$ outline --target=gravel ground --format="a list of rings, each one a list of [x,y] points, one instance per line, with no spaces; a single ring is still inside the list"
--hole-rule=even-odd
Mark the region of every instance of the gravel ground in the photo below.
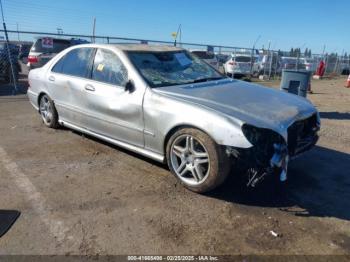
[[[53,130],[44,127],[38,115],[30,105],[25,95],[7,96],[6,86],[0,87],[0,208],[6,210],[14,209],[21,211],[21,215],[9,232],[0,239],[0,254],[75,254],[88,255],[121,254],[210,254],[214,255],[233,254],[350,254],[350,110],[350,89],[344,89],[345,78],[317,81],[312,84],[314,93],[308,97],[319,109],[322,119],[321,139],[315,148],[290,164],[288,184],[280,191],[267,182],[256,190],[246,190],[233,174],[225,185],[210,194],[204,195],[195,194],[183,188],[164,166],[119,148],[66,129]],[[278,82],[270,81],[262,83],[276,88]],[[274,237],[270,231],[279,235]]]

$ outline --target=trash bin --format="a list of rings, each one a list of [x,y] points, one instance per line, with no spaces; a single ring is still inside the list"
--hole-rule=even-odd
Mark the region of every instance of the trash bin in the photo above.
[[[311,76],[311,72],[310,71],[302,70],[297,71],[295,70],[288,70],[284,69],[283,71],[282,69],[282,78],[281,82],[280,89],[288,92],[293,94],[305,97],[307,96],[307,92],[309,88]]]

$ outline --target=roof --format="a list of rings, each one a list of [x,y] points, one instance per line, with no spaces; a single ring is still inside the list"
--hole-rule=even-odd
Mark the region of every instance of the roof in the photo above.
[[[98,48],[113,48],[117,49],[121,51],[130,51],[149,52],[161,52],[182,51],[185,49],[181,48],[172,46],[162,45],[157,45],[137,44],[104,44],[94,43],[90,43],[88,44],[83,44],[75,45],[75,48],[83,47]]]
[[[109,44],[123,51],[146,51],[155,52],[174,51],[182,51],[183,49],[178,47],[163,45],[157,45],[139,44]]]
[[[240,56],[240,57],[244,56],[242,57],[251,57],[252,55],[251,54],[247,54],[235,53],[231,53],[231,56],[234,57]],[[254,58],[254,55],[253,56]]]

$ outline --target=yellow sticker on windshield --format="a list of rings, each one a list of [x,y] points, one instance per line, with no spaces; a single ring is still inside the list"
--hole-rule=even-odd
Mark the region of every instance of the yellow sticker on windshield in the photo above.
[[[97,67],[97,71],[103,71],[104,67],[104,64],[99,64]]]

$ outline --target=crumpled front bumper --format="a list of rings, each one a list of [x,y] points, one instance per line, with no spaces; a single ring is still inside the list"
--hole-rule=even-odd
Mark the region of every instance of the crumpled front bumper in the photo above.
[[[227,149],[227,154],[232,156],[238,159],[240,165],[244,165],[247,170],[254,171],[256,178],[249,178],[248,186],[254,186],[267,175],[278,175],[281,182],[287,181],[288,166],[289,162],[303,153],[314,147],[318,140],[317,130],[310,135],[301,139],[297,139],[292,146],[285,143],[276,143],[272,144],[273,150],[268,152],[260,149],[258,145],[247,149],[240,149],[229,147]]]

